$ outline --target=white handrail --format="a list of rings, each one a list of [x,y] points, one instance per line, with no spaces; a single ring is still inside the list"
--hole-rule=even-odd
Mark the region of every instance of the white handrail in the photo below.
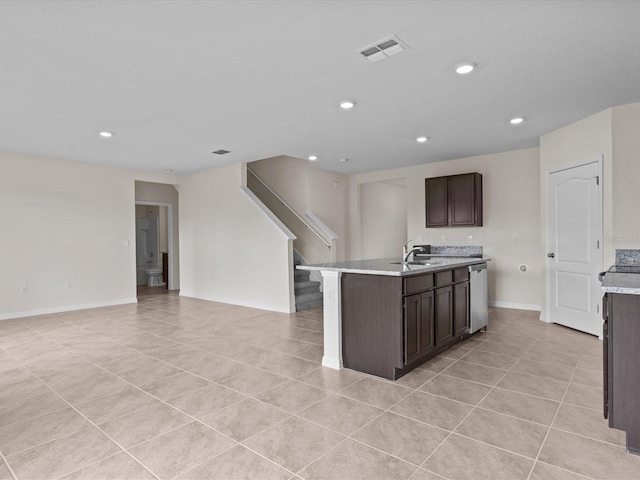
[[[246,170],[258,181],[273,195],[277,198],[278,201],[292,213],[295,217],[299,219],[304,226],[308,229],[316,236],[317,236],[328,249],[331,249],[331,243],[326,240],[319,232],[302,217],[290,206],[274,191],[261,179],[247,166]]]

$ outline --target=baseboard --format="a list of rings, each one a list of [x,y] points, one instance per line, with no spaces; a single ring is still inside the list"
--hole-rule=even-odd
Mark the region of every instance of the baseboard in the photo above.
[[[291,313],[295,313],[295,304],[292,311],[288,308],[281,308],[283,307],[268,304],[264,304],[252,302],[239,302],[235,299],[215,298],[200,296],[181,291],[179,296],[190,298],[232,305],[253,308],[272,312],[285,313],[289,314]]]
[[[541,311],[541,305],[505,302],[497,301],[489,301],[488,304],[489,307],[506,308],[522,310]]]
[[[132,298],[122,299],[107,301],[76,305],[69,305],[28,311],[8,313],[6,314],[0,314],[0,320],[5,320],[21,318],[42,315],[67,312],[88,309],[137,303],[137,298]]]

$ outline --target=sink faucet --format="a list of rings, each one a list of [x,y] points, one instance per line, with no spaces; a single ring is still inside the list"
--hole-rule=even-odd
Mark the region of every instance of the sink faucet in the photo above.
[[[404,245],[402,249],[402,255],[403,261],[406,261],[406,258],[408,254],[407,252],[408,252],[407,248],[409,243],[413,240],[409,239]]]
[[[414,247],[405,254],[403,258],[403,262],[407,262],[410,255],[414,253],[415,252],[419,251],[421,252],[425,250],[421,247]]]
[[[410,255],[416,251],[420,251],[420,252],[424,251],[424,248],[420,246],[416,247],[415,247],[410,250],[407,249],[408,245],[412,240],[408,240],[403,247],[402,254],[402,260],[403,262],[407,262]]]

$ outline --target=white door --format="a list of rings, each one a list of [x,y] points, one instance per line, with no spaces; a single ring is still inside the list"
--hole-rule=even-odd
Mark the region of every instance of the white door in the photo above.
[[[548,302],[549,321],[596,335],[601,335],[601,318],[599,310],[602,294],[597,277],[601,268],[600,231],[600,161],[594,162],[548,174],[547,205],[547,281],[549,295]]]

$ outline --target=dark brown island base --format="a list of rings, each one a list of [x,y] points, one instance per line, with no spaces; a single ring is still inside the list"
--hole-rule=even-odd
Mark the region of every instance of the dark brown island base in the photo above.
[[[640,455],[640,295],[607,293],[604,298],[603,315],[605,320],[603,345],[604,351],[604,417],[609,419],[609,427],[626,431],[626,447],[628,452]]]
[[[397,379],[468,336],[469,316],[469,272],[466,266],[462,268],[450,268],[407,277],[342,273],[342,313],[343,359],[344,367],[393,380]]]
[[[626,432],[626,451],[640,456],[640,249],[616,249],[616,264],[607,271],[600,274],[602,289],[605,293],[603,300],[603,356],[604,418],[608,419],[609,427],[621,430]]]

